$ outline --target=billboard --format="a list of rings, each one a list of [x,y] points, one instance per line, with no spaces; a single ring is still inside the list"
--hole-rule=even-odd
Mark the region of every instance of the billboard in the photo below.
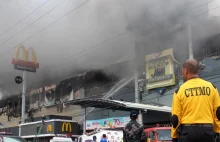
[[[28,48],[27,50],[24,46],[20,45],[22,46],[17,47],[15,55],[13,59],[12,60],[12,64],[14,64],[14,69],[19,70],[31,72],[36,72],[36,69],[39,68],[39,63],[37,63],[37,58],[35,50],[32,48]],[[23,60],[18,59],[20,52],[20,50],[22,50],[22,54]],[[29,56],[30,52],[32,56],[32,61],[29,61]]]
[[[114,118],[101,119],[97,120],[87,120],[86,123],[86,130],[90,130],[102,128],[114,128],[123,127],[130,121],[130,117],[118,117]]]
[[[160,52],[151,54],[150,55],[146,55],[146,80],[147,80],[146,84],[146,88],[147,90],[164,87],[174,85],[175,83],[174,62],[173,64],[173,60],[174,58],[173,54],[173,50],[172,48],[165,50],[164,50]]]

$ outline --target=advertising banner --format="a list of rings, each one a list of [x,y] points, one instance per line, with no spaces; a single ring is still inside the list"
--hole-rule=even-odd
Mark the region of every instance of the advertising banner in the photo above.
[[[173,50],[172,48],[165,50],[164,50],[160,52],[151,54],[146,56],[146,81],[147,79],[146,88],[147,90],[164,87],[174,85],[175,83],[174,62],[173,64],[173,60],[174,58],[173,54]]]
[[[130,118],[128,117],[117,117],[115,118],[100,119],[98,120],[87,120],[86,123],[86,130],[100,129],[101,127],[101,129],[104,128],[113,128],[124,127],[130,120]]]

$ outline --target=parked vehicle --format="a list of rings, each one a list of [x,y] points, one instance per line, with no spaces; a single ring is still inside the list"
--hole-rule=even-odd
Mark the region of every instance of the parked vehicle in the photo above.
[[[156,126],[158,127],[154,127],[145,129],[145,133],[147,134],[147,142],[172,142],[171,133],[171,127],[164,127]]]
[[[71,138],[67,137],[54,137],[49,141],[52,142],[73,142]]]
[[[28,142],[26,140],[21,137],[17,136],[14,136],[10,133],[1,132],[0,135],[0,142]]]
[[[111,129],[107,130],[109,129],[103,130],[104,129],[100,129],[98,130],[97,130],[88,134],[84,135],[83,135],[79,137],[78,138],[77,142],[91,142],[93,140],[93,136],[96,136],[97,138],[97,142],[99,142],[101,139],[104,133],[105,135],[106,133],[107,138],[109,142],[122,142],[123,140],[123,131],[121,130],[116,130],[112,129],[114,130]]]

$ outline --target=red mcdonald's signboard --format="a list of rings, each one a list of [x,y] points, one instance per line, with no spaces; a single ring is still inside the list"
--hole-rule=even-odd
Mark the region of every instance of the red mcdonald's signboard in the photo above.
[[[39,63],[37,63],[37,58],[35,50],[32,48],[28,48],[27,50],[24,46],[20,45],[22,46],[17,47],[15,55],[13,59],[12,60],[12,64],[14,64],[14,68],[18,70],[20,70],[32,72],[36,72],[36,69],[39,68]],[[22,54],[23,60],[19,59],[20,50],[22,50]],[[29,61],[29,55],[31,51],[32,59],[33,60]]]

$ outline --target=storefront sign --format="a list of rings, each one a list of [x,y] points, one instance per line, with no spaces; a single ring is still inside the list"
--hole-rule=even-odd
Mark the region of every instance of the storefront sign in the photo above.
[[[47,121],[49,122],[45,121],[39,134],[60,134],[67,135],[65,134],[78,135],[79,133],[79,126],[77,122],[66,122],[58,121],[54,120],[54,121],[51,120]],[[37,126],[41,126],[42,122],[40,121],[39,123],[33,122],[28,124],[28,123],[21,125],[21,136],[27,136],[34,135],[36,134],[36,130]]]
[[[72,127],[70,123],[68,122],[63,122],[62,127],[62,132],[72,132]]]
[[[115,118],[110,118],[104,119],[94,120],[90,120],[86,121],[86,130],[91,130],[99,128],[113,128],[124,127],[130,120],[130,118],[128,117],[119,117]]]
[[[175,83],[175,78],[174,67],[173,58],[174,60],[173,52],[172,48],[170,49],[164,50],[158,53],[151,54],[146,56],[146,77],[147,81],[146,85],[146,89],[152,89],[164,87],[174,85]]]
[[[52,132],[52,125],[47,125],[47,132]]]

